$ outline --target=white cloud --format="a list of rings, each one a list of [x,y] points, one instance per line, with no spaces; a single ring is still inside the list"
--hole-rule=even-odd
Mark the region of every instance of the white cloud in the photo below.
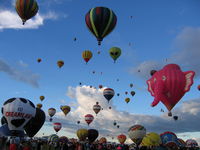
[[[16,12],[8,10],[4,10],[0,11],[0,30],[7,29],[35,29],[44,24],[44,20],[54,20],[58,18],[58,17],[54,12],[50,12],[46,14],[42,15],[38,14],[32,19],[28,20],[25,24],[26,25],[22,25],[22,22],[20,18]]]
[[[185,27],[176,37],[174,41],[174,48],[175,53],[173,54],[168,58],[166,63],[174,63],[178,64],[185,70],[192,70],[196,72],[196,76],[199,76],[200,74],[200,65],[199,61],[200,53],[200,27],[196,28],[189,27]],[[149,71],[155,68],[155,66],[158,66],[158,70],[162,68],[160,67],[164,65],[163,61],[158,62],[150,61],[146,61],[144,62],[143,62],[137,66],[130,69],[131,71],[131,73],[135,74],[141,77],[146,79],[147,76],[149,76]],[[137,73],[138,68],[139,69],[142,71],[139,73]]]
[[[7,74],[11,77],[16,80],[21,81],[25,83],[27,83],[33,86],[34,87],[39,87],[38,81],[39,79],[39,75],[37,74],[35,74],[28,70],[17,70],[17,69],[12,67],[2,60],[0,58],[0,72],[3,72]]]
[[[174,114],[179,116],[179,121],[174,121],[172,117],[168,117],[166,113],[160,116],[156,116],[141,114],[130,114],[129,112],[117,110],[112,103],[108,104],[102,93],[104,89],[95,89],[88,86],[84,86],[80,87],[69,87],[67,94],[68,93],[74,93],[73,98],[77,104],[77,107],[69,113],[67,117],[64,116],[62,112],[58,112],[55,117],[55,121],[58,121],[64,124],[63,125],[64,131],[71,132],[73,135],[79,127],[76,123],[79,119],[81,122],[81,127],[88,128],[84,120],[84,116],[89,113],[94,115],[95,119],[90,125],[91,128],[95,128],[99,130],[100,136],[104,136],[109,135],[116,137],[118,134],[122,133],[126,134],[129,127],[135,124],[141,124],[146,127],[148,132],[154,132],[161,133],[165,131],[171,131],[177,133],[192,132],[196,132],[200,131],[199,127],[200,125],[199,119],[200,113],[200,106],[199,108],[200,103],[199,99],[195,100],[191,100],[183,103],[179,108],[174,110]],[[92,108],[97,101],[104,109],[96,116]],[[119,130],[113,123],[115,119],[120,126]],[[112,106],[111,110],[107,107]]]

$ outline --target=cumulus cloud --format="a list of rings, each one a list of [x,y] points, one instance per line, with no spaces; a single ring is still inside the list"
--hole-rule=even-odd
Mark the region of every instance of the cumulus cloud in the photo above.
[[[195,28],[189,27],[185,27],[176,37],[174,41],[174,45],[173,45],[175,53],[174,53],[167,59],[167,63],[176,63],[180,65],[183,69],[187,69],[192,70],[196,72],[196,76],[199,76],[200,74],[200,65],[199,61],[200,53],[200,27]],[[144,62],[143,62],[137,66],[130,69],[131,71],[131,73],[136,74],[146,79],[147,76],[149,76],[149,70],[151,70],[155,68],[158,68],[159,69],[164,65],[162,61],[158,62],[150,61],[146,61]],[[141,73],[137,73],[138,68],[139,69],[141,69]],[[154,67],[157,66],[159,67]]]
[[[39,75],[37,74],[32,73],[31,71],[25,70],[21,71],[23,70],[17,70],[17,69],[12,67],[8,64],[2,60],[0,58],[0,72],[3,72],[10,76],[12,78],[19,81],[30,84],[31,85],[34,87],[39,87],[38,81],[39,79]]]
[[[44,20],[54,20],[58,18],[58,17],[54,12],[50,12],[46,14],[42,15],[41,14],[37,14],[34,18],[27,21],[25,25],[22,25],[22,22],[17,13],[13,11],[7,10],[1,10],[0,13],[0,30],[7,29],[36,29],[44,24]]]
[[[200,122],[196,121],[200,119],[200,99],[197,99],[184,102],[180,107],[174,110],[174,114],[179,116],[179,120],[175,121],[172,117],[168,117],[166,113],[160,116],[147,115],[143,114],[132,114],[128,112],[124,111],[118,111],[112,103],[112,99],[109,105],[103,96],[103,89],[95,89],[88,86],[84,86],[80,87],[69,87],[67,94],[68,93],[73,93],[73,98],[77,104],[77,107],[69,113],[65,118],[62,112],[58,112],[55,117],[55,121],[63,122],[63,129],[74,134],[78,128],[82,127],[87,128],[87,126],[84,120],[84,116],[87,114],[92,114],[96,117],[89,127],[98,129],[100,133],[100,136],[104,136],[109,135],[116,137],[118,134],[122,133],[126,134],[129,127],[135,124],[140,124],[146,127],[148,132],[154,132],[161,133],[165,131],[171,131],[177,133],[192,132],[196,132],[200,131],[199,126],[200,126]],[[92,108],[96,102],[100,102],[99,103],[104,110],[101,110],[97,116],[94,112]],[[115,119],[118,125],[121,125],[119,129],[112,124]],[[81,123],[80,126],[75,123],[80,119]],[[112,106],[112,109],[109,109],[109,106]]]

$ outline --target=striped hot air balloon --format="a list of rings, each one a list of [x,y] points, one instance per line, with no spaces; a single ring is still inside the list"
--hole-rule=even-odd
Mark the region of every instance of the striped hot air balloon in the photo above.
[[[107,99],[107,100],[109,104],[110,99],[111,100],[115,93],[113,89],[109,88],[105,88],[107,89],[104,89],[103,94],[106,99]]]
[[[94,119],[93,115],[89,114],[88,114],[86,115],[85,116],[85,121],[86,121],[88,125],[89,127],[89,125],[93,120]]]
[[[37,3],[36,0],[16,0],[16,4],[15,7],[16,11],[22,20],[23,24],[24,25],[26,21],[30,19],[36,15],[38,11],[39,8]]]
[[[87,50],[86,50],[82,52],[82,57],[85,61],[87,65],[87,62],[91,59],[93,55],[91,51]]]
[[[111,9],[104,7],[96,7],[91,9],[90,9],[88,13],[86,14],[85,19],[86,24],[88,28],[91,32],[97,39],[98,41],[98,45],[101,45],[101,42],[105,36],[107,36],[115,27],[117,22],[117,18],[115,14]]]
[[[98,102],[95,103],[97,104],[93,106],[93,109],[96,114],[96,115],[100,112],[101,108],[101,107]]]
[[[57,132],[62,128],[62,124],[58,122],[54,123],[53,124],[54,130]]]

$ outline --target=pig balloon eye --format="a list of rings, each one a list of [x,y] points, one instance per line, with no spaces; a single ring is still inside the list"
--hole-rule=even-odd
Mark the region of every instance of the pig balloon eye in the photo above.
[[[165,81],[166,80],[166,76],[162,76],[162,80]]]

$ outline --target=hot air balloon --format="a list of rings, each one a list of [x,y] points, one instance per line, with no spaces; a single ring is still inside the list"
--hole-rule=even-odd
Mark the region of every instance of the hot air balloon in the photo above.
[[[39,8],[37,3],[36,0],[28,0],[30,1],[24,0],[16,0],[16,2],[15,7],[16,11],[20,17],[23,23],[24,26],[25,22],[33,17],[37,14]]]
[[[179,147],[181,148],[186,147],[186,142],[182,139],[178,138]]]
[[[186,140],[186,147],[198,147],[198,143],[193,139],[190,139]]]
[[[173,118],[176,122],[178,120],[178,116],[173,116]]]
[[[105,137],[101,137],[99,140],[100,145],[101,144],[103,144],[107,143],[107,139]]]
[[[89,114],[85,115],[85,120],[88,125],[89,127],[89,125],[93,120],[94,119],[93,115]]]
[[[60,60],[56,62],[58,63],[57,64],[60,69],[64,64],[64,61]]]
[[[126,90],[125,94],[127,95],[128,93]]]
[[[76,37],[72,40],[76,41],[78,39]]]
[[[175,64],[169,64],[165,66],[164,67],[163,69],[158,71],[148,80],[147,81],[148,86],[148,90],[154,98],[154,100],[151,105],[152,107],[156,106],[159,102],[160,101],[165,105],[169,112],[173,109],[173,108],[179,101],[184,95],[185,93],[189,91],[191,86],[193,83],[193,77],[194,79],[195,72],[192,71],[182,72],[179,66]],[[170,114],[171,113],[167,114],[170,115]]]
[[[109,51],[110,56],[113,58],[114,62],[118,59],[121,54],[121,49],[117,47],[112,47]]]
[[[200,92],[200,85],[197,86],[199,87],[197,87]]]
[[[97,104],[93,106],[93,109],[96,114],[96,115],[100,112],[101,108],[101,107],[98,102],[95,103]]]
[[[44,96],[40,96],[40,100],[42,101],[46,98]]]
[[[55,115],[56,111],[56,109],[54,108],[49,108],[48,111],[48,113],[50,117],[50,121],[52,121],[52,117]]]
[[[95,141],[99,135],[99,132],[95,129],[89,129],[88,132],[88,139],[89,143],[91,143]]]
[[[110,105],[109,109],[113,108],[111,107]]]
[[[168,147],[175,146],[177,147],[179,143],[178,142],[177,136],[172,132],[168,131],[165,132],[161,134],[160,135],[162,142],[162,144]]]
[[[71,109],[70,106],[64,105],[66,106],[62,106],[60,107],[63,112],[65,116],[69,113]]]
[[[39,63],[43,60],[40,58],[38,58],[37,61]]]
[[[135,95],[135,91],[131,91],[130,93],[133,97]]]
[[[59,137],[55,134],[53,134],[49,136],[48,139],[48,143],[57,143],[59,141]]]
[[[87,64],[90,59],[91,59],[93,55],[91,51],[87,50],[86,50],[82,52],[82,56],[86,63]]]
[[[114,121],[113,124],[115,127],[117,125],[116,121]]]
[[[79,131],[78,129],[76,133],[78,138],[80,141],[85,141],[88,135],[88,130],[86,129],[79,129]]]
[[[103,94],[106,99],[107,99],[107,100],[109,104],[110,99],[111,100],[115,93],[113,89],[109,88],[105,88],[107,89],[104,89]]]
[[[54,130],[57,132],[62,128],[62,124],[58,122],[54,122],[56,123],[53,123]]]
[[[66,144],[70,141],[69,140],[66,136],[62,136],[60,137],[58,142],[62,144]]]
[[[131,102],[130,101],[130,98],[126,98],[125,101],[127,103]]]
[[[143,138],[146,134],[146,130],[143,126],[139,125],[133,125],[135,126],[131,126],[128,131],[129,138],[136,144],[139,145],[141,142]]]
[[[133,84],[131,82],[130,85],[131,89],[133,86]]]
[[[159,111],[164,112],[164,110],[162,109]]]
[[[40,109],[36,108],[36,113],[34,117],[24,126],[24,129],[26,133],[29,137],[32,137],[36,135],[43,125],[45,121],[46,115],[45,117],[45,112]]]
[[[157,72],[156,70],[151,70],[150,73],[151,76],[155,75],[153,74]]]
[[[101,52],[102,51],[98,51],[97,54],[100,54]]]
[[[77,121],[77,124],[80,124],[80,121]]]
[[[156,133],[152,132],[151,132],[147,134],[146,134],[142,140],[141,144],[139,145],[144,146],[148,146],[146,147],[151,146],[159,146],[162,142],[160,137],[161,136]]]
[[[120,144],[124,144],[124,143],[126,140],[126,135],[122,134],[121,134],[117,136],[117,138],[120,143]]]
[[[38,103],[37,106],[37,108],[41,109],[42,108],[42,104],[40,103]]]
[[[103,88],[103,86],[101,85],[99,85],[99,89]]]
[[[119,92],[118,94],[117,92],[117,96],[120,96]]]
[[[35,116],[36,112],[36,109],[34,105],[30,100],[23,98],[11,98],[4,102],[2,109],[2,113],[5,118],[6,118],[8,125],[9,130],[11,130],[12,134],[16,136],[17,136],[18,132],[23,131],[24,129],[24,127],[29,121],[31,119]]]
[[[118,128],[121,126],[117,125],[117,129]]]
[[[88,28],[91,32],[97,39],[98,43],[98,45],[101,45],[101,42],[105,36],[107,36],[115,27],[117,20],[117,18],[115,14],[111,9],[104,7],[98,7],[90,9],[88,13],[86,14],[85,19],[86,24]]]

